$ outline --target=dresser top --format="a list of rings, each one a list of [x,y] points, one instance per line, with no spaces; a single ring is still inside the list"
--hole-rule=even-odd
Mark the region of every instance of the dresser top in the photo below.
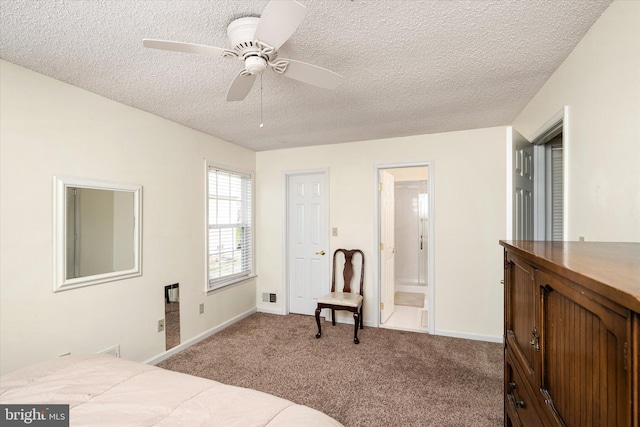
[[[577,242],[547,241],[500,241],[501,245],[517,254],[546,269],[569,279],[610,299],[636,312],[640,312],[640,243]]]

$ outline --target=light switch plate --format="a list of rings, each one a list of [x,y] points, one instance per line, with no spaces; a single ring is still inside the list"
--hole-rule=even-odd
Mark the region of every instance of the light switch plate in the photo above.
[[[338,229],[337,227],[333,227],[332,230],[332,236],[338,236]]]

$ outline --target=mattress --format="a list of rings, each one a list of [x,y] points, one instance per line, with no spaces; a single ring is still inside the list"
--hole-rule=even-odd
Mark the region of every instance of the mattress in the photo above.
[[[339,422],[317,410],[259,391],[227,385],[214,381],[166,370],[153,366],[105,355],[71,355],[40,363],[0,377],[0,404],[68,404],[70,408],[69,418],[71,426],[234,426],[242,427],[259,426],[279,427],[288,426],[342,426]]]

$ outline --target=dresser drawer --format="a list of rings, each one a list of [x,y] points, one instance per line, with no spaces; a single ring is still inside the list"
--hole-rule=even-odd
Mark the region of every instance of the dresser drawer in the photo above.
[[[515,362],[509,348],[505,354],[505,408],[508,416],[513,426],[532,427],[538,427],[546,425],[540,417],[540,413],[536,406],[536,400],[528,383],[521,374],[518,366]]]

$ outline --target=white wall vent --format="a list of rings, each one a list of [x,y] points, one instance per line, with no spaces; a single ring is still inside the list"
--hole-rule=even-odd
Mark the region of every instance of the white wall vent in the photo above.
[[[276,303],[277,299],[276,294],[274,293],[269,293],[263,292],[262,295],[262,302],[269,303]]]

